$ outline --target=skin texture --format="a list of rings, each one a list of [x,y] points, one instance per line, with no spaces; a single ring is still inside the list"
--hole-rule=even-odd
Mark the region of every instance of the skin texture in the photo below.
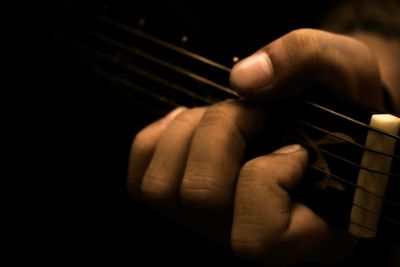
[[[137,135],[132,146],[127,187],[135,198],[151,205],[173,219],[230,247],[240,256],[248,260],[276,266],[285,266],[300,262],[336,262],[348,256],[357,244],[356,239],[331,227],[306,206],[292,201],[290,194],[301,180],[308,158],[307,151],[298,145],[281,148],[274,152],[244,161],[250,140],[269,127],[268,120],[269,113],[258,105],[239,100],[229,100],[211,106],[190,109],[178,108],[162,119],[148,126]],[[308,93],[306,89],[318,84],[326,84],[326,93],[379,108],[383,107],[381,67],[370,45],[351,37],[314,29],[299,29],[285,35],[262,48],[254,54],[235,65],[231,73],[231,85],[240,95],[249,100],[294,98]]]

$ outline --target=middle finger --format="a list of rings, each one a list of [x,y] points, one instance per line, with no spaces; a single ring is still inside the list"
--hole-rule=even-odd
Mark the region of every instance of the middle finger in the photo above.
[[[211,106],[204,115],[193,137],[181,186],[180,192],[183,205],[198,209],[204,209],[220,211],[225,210],[232,206],[235,182],[239,172],[246,149],[246,142],[262,128],[265,122],[261,109],[246,104],[240,101],[226,101],[215,105]]]

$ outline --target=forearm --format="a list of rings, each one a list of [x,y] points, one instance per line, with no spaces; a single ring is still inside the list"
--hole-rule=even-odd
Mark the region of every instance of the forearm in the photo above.
[[[323,23],[322,27],[330,31],[342,33],[352,36],[368,45],[375,55],[379,64],[382,81],[391,97],[397,113],[400,113],[400,1],[392,0],[375,1],[371,0],[362,1],[356,0],[351,1],[346,1],[331,12]]]

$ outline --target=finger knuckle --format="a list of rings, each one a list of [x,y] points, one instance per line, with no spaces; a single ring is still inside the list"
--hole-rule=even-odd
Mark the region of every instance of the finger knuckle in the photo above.
[[[146,131],[144,130],[143,130],[136,134],[136,135],[132,143],[131,152],[133,154],[141,154],[146,152],[150,147],[150,145],[148,141],[148,136]]]
[[[205,207],[211,206],[210,201],[212,195],[209,189],[207,188],[193,188],[183,187],[181,191],[181,198],[183,205],[187,207],[198,208],[207,208]]]
[[[325,34],[321,31],[312,29],[303,28],[301,29],[297,29],[293,31],[288,34],[286,39],[285,46],[289,54],[293,55],[293,58],[296,58],[296,53],[298,56],[298,49],[301,48],[302,50],[302,54],[305,58],[305,59],[311,63],[314,62],[318,62],[318,61],[323,53],[324,47]]]
[[[175,196],[175,191],[173,187],[164,180],[164,176],[160,173],[151,172],[148,171],[145,175],[141,187],[141,197],[146,201],[153,203],[160,203],[169,202],[173,200]]]
[[[234,252],[240,257],[246,260],[253,261],[259,261],[265,255],[268,248],[268,243],[258,237],[262,236],[262,232],[254,229],[260,229],[260,227],[252,224],[240,225],[240,227],[235,227],[235,223],[232,229],[231,240],[231,246]]]
[[[183,206],[199,209],[211,209],[216,210],[223,209],[227,204],[224,200],[224,193],[218,188],[212,185],[212,181],[214,178],[206,176],[200,175],[196,175],[189,178],[183,179],[185,180],[182,184],[180,191],[180,195]]]
[[[304,160],[300,160],[297,158],[292,157],[294,158],[288,158],[288,166],[292,166],[290,169],[291,173],[289,175],[292,177],[302,177],[305,169],[306,167],[306,162],[305,164]]]
[[[255,176],[261,172],[261,173],[266,171],[265,169],[265,165],[261,160],[257,159],[253,159],[245,163],[242,168],[240,172],[240,176],[252,177]]]
[[[233,104],[229,102],[222,102],[211,106],[210,107],[205,114],[203,119],[202,124],[205,127],[222,127],[220,128],[232,127],[233,121],[234,119]]]
[[[174,118],[174,120],[172,123],[173,126],[171,127],[176,127],[185,128],[192,127],[192,125],[195,120],[195,116],[197,116],[199,112],[202,112],[198,109],[190,109],[182,112]]]

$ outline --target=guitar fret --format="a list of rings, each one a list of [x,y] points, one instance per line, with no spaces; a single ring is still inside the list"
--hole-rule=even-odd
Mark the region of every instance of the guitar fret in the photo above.
[[[382,170],[382,173],[375,173],[367,172],[363,169],[360,169],[357,184],[367,188],[372,191],[381,196],[385,195],[387,184],[390,176],[383,174],[391,169],[392,159],[378,155],[365,151],[363,155],[361,165],[371,165]],[[392,115],[384,114],[380,114],[378,115],[373,115],[370,124],[374,127],[378,128],[391,134],[397,134],[400,129],[400,119]],[[393,153],[396,146],[396,141],[386,136],[379,135],[373,131],[369,131],[366,141],[366,145],[375,149],[379,149],[389,153]],[[371,209],[375,210],[377,214],[380,214],[383,203],[380,198],[371,198],[371,195],[367,195],[362,191],[356,189],[353,202],[361,206],[367,206]],[[360,224],[371,226],[374,228],[378,228],[379,218],[372,216],[359,208],[353,207],[351,214],[351,220],[356,221]],[[349,232],[357,236],[364,237],[372,237],[376,236],[376,231],[366,231],[350,223]]]

